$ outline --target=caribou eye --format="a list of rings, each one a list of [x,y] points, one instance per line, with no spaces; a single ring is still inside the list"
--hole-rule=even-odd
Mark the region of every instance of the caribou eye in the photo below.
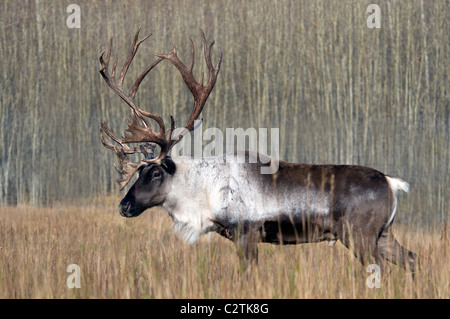
[[[152,179],[155,178],[157,178],[161,176],[161,173],[158,171],[154,171],[152,175]]]

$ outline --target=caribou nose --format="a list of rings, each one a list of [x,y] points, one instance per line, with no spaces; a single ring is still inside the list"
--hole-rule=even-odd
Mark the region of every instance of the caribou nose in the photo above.
[[[119,212],[121,216],[126,217],[130,217],[133,215],[130,213],[131,207],[131,202],[127,202],[125,203],[120,203],[119,206]]]

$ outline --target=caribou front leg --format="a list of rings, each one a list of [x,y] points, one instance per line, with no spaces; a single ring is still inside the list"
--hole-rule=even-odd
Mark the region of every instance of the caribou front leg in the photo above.
[[[257,245],[260,240],[260,228],[258,224],[249,222],[243,222],[238,225],[236,230],[237,236],[235,237],[235,241],[237,248],[238,255],[240,260],[241,269],[245,271],[250,267],[250,269],[258,264],[258,249]]]

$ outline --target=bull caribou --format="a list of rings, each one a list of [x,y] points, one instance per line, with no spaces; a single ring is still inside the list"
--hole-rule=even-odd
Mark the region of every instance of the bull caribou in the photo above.
[[[112,37],[105,57],[105,50],[100,55],[100,73],[108,86],[127,103],[131,111],[131,120],[127,119],[128,127],[123,137],[117,137],[107,126],[105,122],[100,121],[100,135],[103,145],[116,153],[121,167],[116,169],[123,179],[116,179],[122,190],[137,172],[138,177],[120,203],[118,212],[125,217],[135,217],[152,207],[163,206],[173,219],[175,231],[191,244],[207,232],[216,232],[237,244],[239,254],[244,263],[256,262],[258,254],[257,243],[262,242],[276,244],[293,244],[326,241],[333,245],[338,240],[351,250],[363,264],[370,258],[380,261],[384,259],[415,271],[415,254],[401,246],[393,236],[391,229],[396,213],[398,191],[408,191],[409,185],[401,179],[387,175],[368,167],[352,165],[311,165],[278,161],[278,171],[271,174],[261,174],[261,168],[270,166],[275,159],[259,154],[255,157],[250,151],[205,158],[177,157],[172,158],[168,155],[173,146],[186,134],[195,129],[194,125],[215,85],[222,61],[222,51],[218,48],[217,61],[213,66],[211,54],[214,41],[209,42],[201,30],[201,34],[208,77],[206,85],[202,78],[198,83],[193,74],[195,46],[191,39],[191,60],[187,66],[179,60],[175,44],[169,54],[154,54],[157,59],[136,79],[128,94],[123,90],[123,83],[130,65],[139,47],[151,34],[138,41],[140,29],[136,33],[127,59],[117,79],[115,63],[110,74],[108,69],[112,48]],[[140,109],[133,99],[143,79],[163,60],[168,60],[176,67],[193,96],[194,100],[192,112],[182,132],[175,134],[175,118],[171,117],[169,130],[160,115]],[[134,162],[127,156],[134,153],[142,153],[143,159]],[[160,130],[153,130],[150,119],[158,124]],[[254,164],[248,160],[251,156],[258,159]]]

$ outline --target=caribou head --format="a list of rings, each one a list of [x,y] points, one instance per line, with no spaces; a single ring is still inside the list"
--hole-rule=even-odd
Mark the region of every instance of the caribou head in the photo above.
[[[186,66],[178,58],[175,44],[169,54],[154,54],[157,58],[136,80],[128,93],[123,90],[123,83],[130,65],[140,45],[152,35],[150,34],[138,41],[140,27],[135,36],[128,57],[117,80],[115,79],[117,62],[113,65],[111,75],[108,70],[112,47],[112,37],[105,57],[105,50],[101,53],[99,58],[101,66],[100,72],[107,85],[130,106],[132,120],[127,120],[128,127],[123,138],[119,138],[107,127],[105,122],[100,122],[101,141],[106,148],[114,150],[122,167],[115,169],[125,177],[120,180],[116,179],[122,189],[127,185],[136,172],[139,172],[139,177],[118,206],[120,214],[125,217],[134,217],[140,215],[145,209],[162,204],[165,200],[165,180],[170,179],[176,170],[176,166],[168,154],[172,147],[187,133],[195,129],[194,122],[199,116],[216,82],[222,59],[222,53],[219,47],[218,61],[214,67],[211,60],[211,50],[215,41],[208,42],[202,29],[201,34],[203,42],[205,59],[208,70],[208,80],[206,84],[203,83],[203,74],[199,83],[194,77],[193,70],[195,59],[195,50],[193,41],[191,39],[191,62]],[[177,68],[194,98],[193,110],[183,131],[175,136],[175,120],[171,115],[170,128],[166,133],[166,127],[162,118],[157,114],[142,110],[134,101],[134,97],[142,81],[158,63],[164,60],[168,60]],[[142,153],[145,158],[138,162],[132,162],[127,155],[134,153]],[[154,131],[148,119],[154,120],[159,127],[158,131]],[[160,147],[159,155],[155,156],[156,144]],[[129,147],[133,143],[140,143],[140,147]],[[106,139],[105,134],[110,138]]]

